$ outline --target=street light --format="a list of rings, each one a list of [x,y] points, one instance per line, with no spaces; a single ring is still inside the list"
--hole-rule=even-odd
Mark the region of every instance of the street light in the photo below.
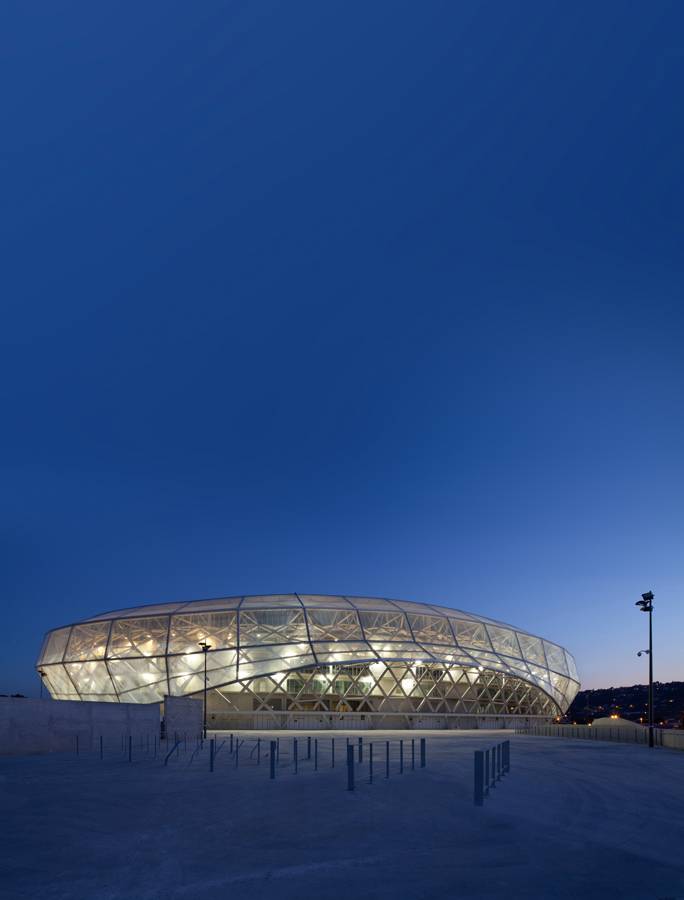
[[[638,657],[647,652],[649,660],[648,713],[649,741],[649,748],[654,748],[653,713],[653,664],[652,641],[652,621],[653,603],[654,595],[652,590],[642,594],[642,599],[634,604],[639,607],[642,612],[648,613],[649,617],[649,650],[639,651]]]
[[[206,741],[207,733],[207,652],[211,649],[211,645],[204,641],[200,641],[199,645],[202,649],[204,656],[204,684],[203,707],[203,737]]]

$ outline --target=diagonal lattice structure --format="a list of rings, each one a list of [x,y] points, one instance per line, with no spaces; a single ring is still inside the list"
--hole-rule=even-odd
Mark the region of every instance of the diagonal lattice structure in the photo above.
[[[324,715],[329,723],[334,717],[358,715],[369,721],[419,717],[551,717],[566,711],[580,686],[574,659],[562,646],[502,623],[450,608],[407,601],[340,596],[290,594],[225,598],[120,610],[47,633],[37,665],[53,698],[149,703],[158,702],[167,694],[176,696],[200,694],[204,691],[204,657],[198,643],[208,642],[207,679],[212,717],[249,724],[290,723],[293,716]]]

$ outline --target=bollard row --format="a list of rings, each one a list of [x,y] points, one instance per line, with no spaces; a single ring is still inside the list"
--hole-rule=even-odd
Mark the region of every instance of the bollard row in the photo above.
[[[506,740],[488,749],[474,751],[474,804],[481,807],[489,792],[504,775],[510,773],[510,741]]]

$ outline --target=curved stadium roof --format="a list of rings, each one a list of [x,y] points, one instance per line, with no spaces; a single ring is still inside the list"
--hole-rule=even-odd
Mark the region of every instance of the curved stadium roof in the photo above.
[[[158,702],[165,695],[188,695],[203,690],[201,639],[212,645],[208,657],[208,685],[212,689],[266,675],[325,665],[347,665],[395,660],[410,663],[431,663],[504,673],[540,688],[564,712],[580,687],[574,659],[562,646],[501,622],[444,606],[380,598],[295,594],[243,596],[127,608],[105,613],[47,633],[38,662],[53,697],[60,699],[107,700],[127,702]]]

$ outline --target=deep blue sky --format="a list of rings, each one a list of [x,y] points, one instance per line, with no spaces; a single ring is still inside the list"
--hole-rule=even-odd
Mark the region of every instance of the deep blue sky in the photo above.
[[[377,2],[27,3],[9,0],[0,9],[2,325],[0,332],[2,500],[0,574],[4,615],[0,691],[38,692],[32,666],[45,630],[116,606],[218,595],[286,591],[369,594],[439,602],[503,619],[565,644],[574,652],[586,687],[642,681],[646,621],[632,604],[649,587],[656,592],[657,679],[681,679],[684,581],[684,309],[682,297],[684,10],[680,2]]]

